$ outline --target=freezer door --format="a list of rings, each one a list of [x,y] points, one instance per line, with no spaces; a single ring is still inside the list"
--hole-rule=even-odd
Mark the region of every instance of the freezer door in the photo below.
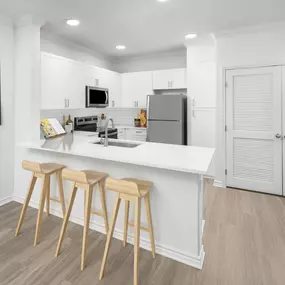
[[[171,121],[148,121],[147,134],[147,141],[150,142],[164,143],[173,144],[183,145],[184,143],[184,138],[183,125],[181,122]]]
[[[175,121],[173,120],[179,121],[183,120],[184,116],[183,117],[184,108],[185,96],[181,95],[149,95],[147,101],[148,113],[147,111],[148,116],[148,120],[164,120]]]

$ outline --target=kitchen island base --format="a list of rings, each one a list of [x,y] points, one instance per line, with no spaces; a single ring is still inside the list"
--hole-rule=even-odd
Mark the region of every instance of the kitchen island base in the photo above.
[[[124,163],[69,154],[55,152],[44,149],[26,149],[18,148],[18,154],[22,153],[22,160],[27,159],[35,161],[48,162],[52,161],[58,163],[63,164],[71,168],[79,170],[88,169],[107,173],[114,178],[135,178],[143,180],[152,181],[154,185],[150,193],[152,215],[156,248],[157,253],[199,269],[202,269],[205,252],[202,245],[203,227],[204,222],[203,218],[204,204],[203,206],[204,191],[203,174],[198,174]],[[15,185],[14,200],[23,203],[26,191],[28,185],[23,185],[22,181],[28,181],[27,173],[21,170],[21,161],[17,162],[17,179],[15,179]],[[84,193],[79,191],[70,220],[80,225],[84,225]],[[119,213],[114,233],[114,237],[123,241],[124,217],[123,208]],[[101,233],[105,234],[105,227],[103,217],[92,216],[90,224],[90,228]],[[115,194],[111,191],[106,191],[107,210],[109,219],[111,218],[113,206],[115,201]],[[151,245],[148,232],[141,231],[141,238],[140,247],[149,250],[151,255]],[[30,203],[31,207],[38,208],[38,201],[40,193],[40,189],[36,188]],[[51,203],[50,208],[50,213],[57,216],[62,217],[61,208],[55,203]],[[99,190],[95,188],[93,204],[93,208],[100,209],[100,203]],[[71,190],[71,184],[65,181],[64,186],[65,197],[67,202],[70,196]],[[144,206],[142,204],[141,222],[142,226],[147,225],[147,218]],[[56,181],[51,179],[51,190],[52,194],[56,194]],[[133,244],[133,229],[130,227],[129,232],[128,243]],[[130,221],[132,221],[134,216],[133,204],[130,208]]]

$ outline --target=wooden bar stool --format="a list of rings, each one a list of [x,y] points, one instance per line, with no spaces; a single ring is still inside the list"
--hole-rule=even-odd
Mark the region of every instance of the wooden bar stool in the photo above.
[[[87,241],[90,219],[91,214],[95,214],[104,217],[106,233],[108,232],[108,219],[106,207],[106,203],[104,187],[105,181],[108,174],[94,171],[76,171],[69,169],[63,169],[62,175],[64,180],[68,180],[73,182],[73,187],[68,207],[63,223],[56,252],[56,257],[58,256],[62,243],[67,226],[68,221],[72,210],[73,205],[78,188],[82,188],[85,192],[84,207],[84,221],[83,238],[82,247],[81,268],[82,272],[84,270],[87,246]],[[93,189],[96,184],[99,184],[99,188],[102,207],[102,213],[91,209]]]
[[[125,213],[124,234],[124,238],[123,245],[126,246],[128,226],[134,226],[135,231],[134,246],[134,285],[138,285],[139,257],[140,229],[145,230],[149,232],[151,241],[152,251],[153,258],[155,258],[155,247],[152,221],[150,203],[149,192],[153,184],[151,182],[143,181],[135,179],[122,179],[106,178],[106,189],[111,190],[117,192],[117,195],[110,229],[108,233],[107,240],[103,257],[99,279],[101,280],[103,277],[107,258],[114,229],[121,200],[125,200]],[[141,227],[140,223],[141,205],[141,198],[145,198],[146,211],[148,222],[148,228]],[[129,206],[131,201],[134,201],[135,205],[135,217],[134,224],[129,222]]]
[[[22,210],[16,231],[16,237],[19,234],[29,202],[33,192],[37,179],[40,178],[42,179],[42,187],[37,220],[36,226],[36,230],[34,242],[34,246],[36,246],[38,242],[40,227],[41,222],[44,208],[45,200],[46,198],[46,208],[47,216],[49,216],[50,210],[50,200],[61,203],[62,211],[64,217],[65,211],[65,207],[63,187],[62,180],[62,170],[65,166],[59,164],[53,163],[40,163],[27,161],[23,161],[22,164],[23,169],[33,172],[30,184]],[[50,197],[50,176],[56,173],[59,192],[60,200]]]

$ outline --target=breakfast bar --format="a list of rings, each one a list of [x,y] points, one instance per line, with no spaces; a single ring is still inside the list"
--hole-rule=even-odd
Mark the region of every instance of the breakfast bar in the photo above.
[[[110,139],[108,148],[101,145],[98,137],[74,133],[52,139],[23,143],[17,147],[25,150],[25,158],[34,161],[59,163],[75,170],[81,170],[90,169],[106,173],[115,178],[126,178],[130,177],[153,182],[153,186],[150,191],[150,195],[154,234],[157,253],[199,269],[202,269],[205,252],[202,243],[204,220],[203,214],[204,208],[203,202],[204,196],[204,176],[206,176],[212,161],[215,149],[209,148],[164,144],[158,143],[123,141]],[[79,224],[83,224],[84,216],[83,201],[85,196],[79,192],[71,214],[70,220]],[[116,227],[114,233],[115,238],[123,240],[124,218],[124,211],[119,211]],[[92,215],[90,228],[105,234],[104,218]],[[107,215],[111,217],[115,197],[114,193],[106,189]],[[140,247],[151,250],[151,244],[148,233],[141,231]],[[51,202],[49,213],[62,217],[60,205]],[[18,201],[23,202],[26,191],[26,185],[22,185],[15,194]],[[93,208],[100,210],[100,201],[99,192],[96,188],[93,198]],[[64,194],[67,204],[71,191],[71,186],[70,182],[64,182]],[[147,217],[144,205],[142,205],[141,222],[142,226],[147,223]],[[20,181],[28,181],[26,172],[22,172],[16,184]],[[38,200],[35,193],[30,202],[31,207],[38,207],[38,203],[32,202]],[[51,192],[56,193],[56,181],[51,180]],[[128,243],[133,243],[133,233],[131,228]],[[134,219],[134,209],[130,207],[130,220]]]

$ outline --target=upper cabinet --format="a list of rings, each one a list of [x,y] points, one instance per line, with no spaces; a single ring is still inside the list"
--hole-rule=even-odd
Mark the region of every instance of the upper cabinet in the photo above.
[[[115,72],[97,67],[88,65],[81,62],[76,61],[61,57],[46,53],[42,53],[41,62],[41,73],[42,71],[41,84],[41,109],[60,109],[69,108],[74,109],[85,108],[85,86],[94,86],[103,87],[109,89],[109,107],[121,107],[121,75]]]
[[[125,73],[121,75],[122,85],[122,103],[123,107],[131,107],[146,108],[147,95],[153,94],[153,75],[151,71],[146,71],[148,72],[143,72]]]
[[[119,73],[104,69],[99,68],[98,85],[100,87],[107,88],[109,91],[109,108],[121,107],[121,76]]]
[[[187,87],[186,74],[186,70],[187,69],[184,68],[180,69],[162,70],[154,71],[153,74],[153,90],[158,90],[177,89],[186,89]]]
[[[57,56],[52,54],[42,53],[41,77],[42,81],[41,88],[42,94],[41,109],[62,109],[66,108],[79,109],[85,108],[85,86],[96,86],[109,89],[109,108],[115,108],[119,107],[130,108],[146,108],[147,99],[147,95],[154,94],[154,90],[181,89],[186,89],[186,69],[179,69],[126,73],[122,74],[80,62]]]

